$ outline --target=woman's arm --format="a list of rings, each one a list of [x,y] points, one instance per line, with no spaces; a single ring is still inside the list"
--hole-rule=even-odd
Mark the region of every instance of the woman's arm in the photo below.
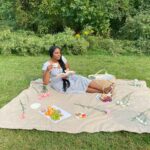
[[[70,70],[70,67],[68,62],[66,58],[62,55],[62,59],[65,65],[66,69],[66,70]]]
[[[66,70],[70,70],[70,67],[68,63],[65,64]]]
[[[47,92],[48,90],[47,86],[49,82],[50,78],[50,72],[52,68],[53,67],[49,65],[46,70],[43,71],[43,93]]]
[[[50,78],[50,72],[52,68],[52,66],[50,64],[44,72],[43,70],[43,85],[48,85]]]

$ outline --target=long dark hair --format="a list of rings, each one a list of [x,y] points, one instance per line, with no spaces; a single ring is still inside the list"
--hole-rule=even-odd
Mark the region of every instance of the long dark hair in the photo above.
[[[67,88],[71,87],[70,86],[70,83],[68,79],[62,79],[63,81],[63,91],[66,92]],[[57,48],[61,50],[58,46],[51,46],[49,49],[49,54],[52,59],[53,56],[53,52],[54,54],[55,49],[57,49]],[[65,64],[62,59],[62,55],[58,61],[60,65],[63,70],[64,74],[66,69],[66,68]]]

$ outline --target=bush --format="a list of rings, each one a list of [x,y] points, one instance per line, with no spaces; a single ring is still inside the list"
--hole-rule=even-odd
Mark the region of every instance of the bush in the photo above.
[[[146,54],[150,55],[150,40],[146,40],[140,39],[136,41],[135,42],[135,47],[139,50],[137,51],[141,54]]]
[[[119,53],[120,49],[119,50],[120,46],[118,44],[117,46],[113,39],[103,39],[99,41],[100,48],[105,50],[109,53],[115,55]]]
[[[138,53],[138,49],[135,47],[134,42],[135,41],[123,40],[115,40],[116,45],[120,45],[121,49],[122,47],[122,51],[119,53],[125,55],[133,54],[137,54]]]
[[[0,54],[8,54],[27,55],[37,55],[47,53],[48,49],[51,45],[57,45],[64,49],[64,52],[71,54],[77,54],[75,55],[86,53],[89,43],[82,37],[76,37],[71,29],[67,28],[66,27],[65,32],[64,32],[57,34],[52,35],[50,34],[44,35],[41,37],[40,37],[36,35],[32,32],[28,31],[27,32],[23,31],[12,32],[9,30],[4,30],[0,32]]]
[[[100,53],[102,52],[103,53],[112,55],[121,54],[123,50],[120,44],[121,43],[116,43],[115,40],[111,39],[103,39],[102,37],[94,36],[88,36],[87,39],[89,41],[90,45],[90,49],[94,50],[98,49],[100,52]]]
[[[93,36],[90,36],[86,37],[87,41],[88,41],[90,46],[89,47],[89,51],[96,51],[97,53],[101,53],[113,55],[122,54],[122,55],[137,54],[145,54],[149,55],[150,53],[150,40],[146,40],[140,39],[135,41],[127,40],[121,40],[105,39],[101,38],[103,37]]]
[[[87,35],[87,30],[85,30],[80,34],[75,34],[70,28],[66,28],[65,31],[57,34],[47,34],[42,36],[38,36],[33,33],[33,32],[29,31],[25,31],[19,30],[16,32],[14,32],[7,28],[7,29],[0,31],[0,54],[6,55],[10,54],[23,55],[32,55],[47,54],[48,50],[51,45],[57,45],[62,48],[63,52],[64,53],[77,55],[86,53],[87,51],[88,50],[99,54],[103,53],[104,54],[114,55],[121,54],[125,55],[132,54],[145,54],[149,55],[150,53],[150,40],[140,39],[139,39],[135,41],[123,40],[103,39],[103,38],[99,36],[95,36],[91,35],[92,31],[91,33],[89,30]]]
[[[84,38],[80,36],[76,36],[74,35],[75,33],[71,30],[68,28],[67,29],[66,27],[65,32],[59,33],[54,35],[54,39],[55,39],[53,44],[57,45],[63,48],[66,53],[73,54],[78,55],[76,54],[81,54],[86,53],[87,49],[89,45],[89,44]]]

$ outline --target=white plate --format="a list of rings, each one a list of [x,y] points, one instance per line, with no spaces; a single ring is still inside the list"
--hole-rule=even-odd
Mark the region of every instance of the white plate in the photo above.
[[[37,109],[41,107],[41,104],[39,103],[33,103],[33,105],[32,103],[30,107],[33,109]]]
[[[57,123],[61,121],[70,117],[71,117],[71,114],[67,112],[59,107],[55,105],[50,106],[60,111],[62,112],[60,113],[64,116],[60,117],[60,120],[52,120],[51,117],[44,115],[46,114],[40,111],[38,112],[43,115],[54,123]]]

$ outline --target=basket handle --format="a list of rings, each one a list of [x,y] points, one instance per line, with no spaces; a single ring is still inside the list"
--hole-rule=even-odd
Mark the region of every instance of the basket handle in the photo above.
[[[102,69],[95,73],[95,75],[96,75],[102,72],[102,71],[106,71],[105,72],[106,75],[107,71],[106,69]]]

